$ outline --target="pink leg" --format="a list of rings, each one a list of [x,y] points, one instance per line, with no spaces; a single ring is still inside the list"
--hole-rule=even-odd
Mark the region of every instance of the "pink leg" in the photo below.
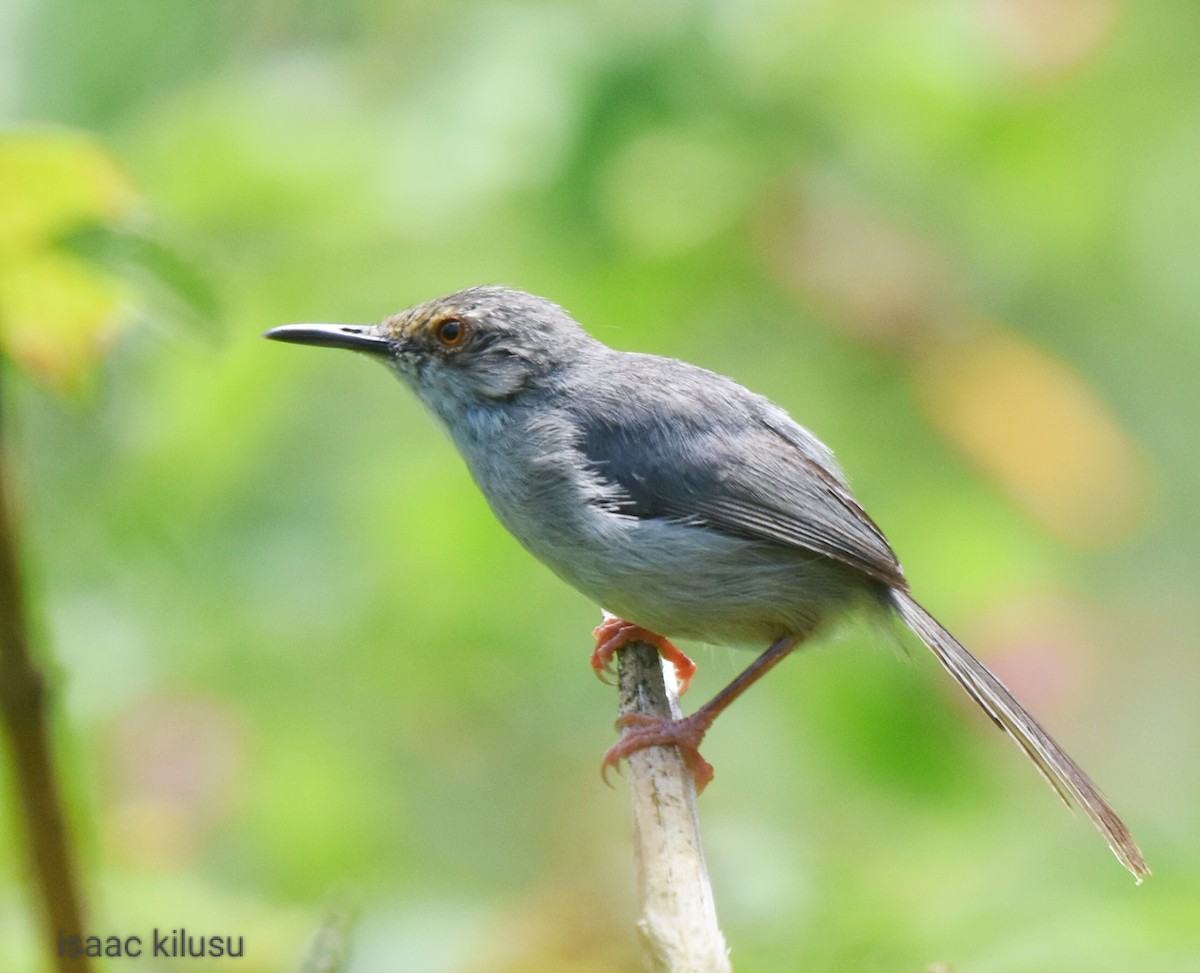
[[[612,663],[614,655],[629,643],[639,641],[653,645],[664,659],[673,665],[679,685],[679,695],[684,695],[698,666],[672,643],[664,637],[605,612],[601,624],[594,629],[593,634],[597,641],[596,647],[591,656],[591,666],[602,681],[611,684],[607,676],[613,674]]]
[[[801,640],[795,636],[784,636],[777,640],[745,670],[711,700],[690,716],[675,720],[655,716],[628,714],[617,721],[617,726],[627,731],[604,755],[601,771],[607,781],[607,771],[632,753],[649,746],[676,746],[693,775],[699,793],[713,777],[713,769],[699,754],[698,746],[716,718],[750,686],[781,661]]]

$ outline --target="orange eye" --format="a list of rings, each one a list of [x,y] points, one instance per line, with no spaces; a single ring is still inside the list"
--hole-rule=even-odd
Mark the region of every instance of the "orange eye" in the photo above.
[[[467,325],[458,318],[448,318],[439,322],[434,329],[434,336],[439,343],[446,347],[451,348],[461,345],[467,334]]]

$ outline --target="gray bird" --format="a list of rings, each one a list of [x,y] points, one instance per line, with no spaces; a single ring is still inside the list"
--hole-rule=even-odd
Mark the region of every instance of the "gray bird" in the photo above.
[[[386,364],[445,426],[498,519],[531,553],[607,611],[593,663],[600,670],[614,651],[630,639],[650,638],[686,678],[688,662],[666,639],[685,638],[710,643],[770,647],[714,699],[683,720],[634,719],[604,760],[607,767],[645,745],[678,745],[701,786],[712,776],[696,747],[713,721],[744,690],[813,633],[857,606],[894,612],[921,640],[968,695],[1009,735],[1066,802],[1079,804],[1136,880],[1150,873],[1126,827],[1082,769],[1059,747],[1005,686],[914,599],[892,548],[852,495],[831,451],[778,407],[727,378],[678,360],[611,349],[585,332],[562,308],[543,298],[500,287],[475,287],[414,306],[372,326],[294,324],[269,330],[269,339],[362,351]]]

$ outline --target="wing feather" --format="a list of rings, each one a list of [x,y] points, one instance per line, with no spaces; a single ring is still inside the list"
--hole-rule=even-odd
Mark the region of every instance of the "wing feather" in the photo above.
[[[705,397],[690,394],[690,382],[655,390],[649,403],[645,388],[639,390],[637,410],[629,405],[631,397],[612,396],[602,407],[577,415],[583,454],[594,473],[617,487],[616,512],[644,518],[668,518],[746,538],[797,548],[832,558],[886,584],[905,587],[902,571],[887,541],[854,498],[827,448],[768,401],[722,379],[715,393],[711,383],[705,383]]]

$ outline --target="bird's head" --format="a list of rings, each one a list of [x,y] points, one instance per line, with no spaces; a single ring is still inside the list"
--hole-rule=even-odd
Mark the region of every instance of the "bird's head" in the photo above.
[[[374,325],[297,324],[281,326],[266,332],[264,336],[279,341],[343,348],[366,353],[388,365],[428,405],[443,415],[461,408],[510,400],[583,352],[599,346],[563,309],[548,300],[515,290],[488,286],[467,289],[405,309]]]

